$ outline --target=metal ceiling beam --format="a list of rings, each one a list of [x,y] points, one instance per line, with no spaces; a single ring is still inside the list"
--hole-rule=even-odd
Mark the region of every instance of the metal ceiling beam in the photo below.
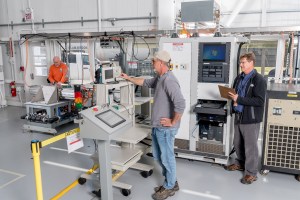
[[[285,26],[287,27],[281,26],[272,26],[270,27],[249,27],[231,28],[221,28],[221,33],[276,33],[291,32],[295,32],[300,31],[300,26]]]

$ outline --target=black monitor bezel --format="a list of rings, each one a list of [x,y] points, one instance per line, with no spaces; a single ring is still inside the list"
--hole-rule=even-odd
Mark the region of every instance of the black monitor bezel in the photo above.
[[[112,110],[110,109],[107,110],[96,115],[95,116],[96,118],[100,120],[111,128],[113,128],[125,122],[126,120],[121,116]],[[100,116],[108,112],[112,112],[116,115],[122,119],[122,120],[116,123],[111,125],[112,124],[110,124],[105,120],[104,119],[99,117]]]

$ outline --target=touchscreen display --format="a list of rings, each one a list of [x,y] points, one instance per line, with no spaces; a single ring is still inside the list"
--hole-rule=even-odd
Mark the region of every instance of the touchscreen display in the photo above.
[[[204,44],[203,47],[203,61],[214,61],[225,62],[226,52],[226,45],[224,44]]]
[[[96,117],[102,121],[110,127],[113,128],[122,123],[126,121],[126,120],[116,113],[109,109],[109,110],[103,112],[96,115]]]

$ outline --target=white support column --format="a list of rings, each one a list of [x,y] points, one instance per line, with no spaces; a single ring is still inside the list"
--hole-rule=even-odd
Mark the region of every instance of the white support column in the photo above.
[[[266,27],[266,16],[267,12],[266,14],[267,4],[267,0],[263,0],[261,1],[262,5],[261,3],[262,7],[261,20],[261,27]]]
[[[174,0],[157,0],[158,10],[158,30],[171,30],[174,28],[175,16],[175,5]]]
[[[88,52],[87,52],[89,56],[90,70],[90,77],[91,81],[95,82],[94,81],[95,69],[95,54],[94,50],[95,44],[95,40],[91,39],[87,40],[87,42]]]
[[[0,108],[6,106],[7,104],[5,97],[5,86],[4,73],[3,64],[2,53],[2,49],[0,45]]]
[[[97,6],[98,6],[97,10],[98,14],[97,12],[98,22],[98,32],[101,32],[101,28],[102,24],[101,21],[102,17],[100,16],[102,15],[101,8],[102,10],[101,4],[101,0],[97,0]]]

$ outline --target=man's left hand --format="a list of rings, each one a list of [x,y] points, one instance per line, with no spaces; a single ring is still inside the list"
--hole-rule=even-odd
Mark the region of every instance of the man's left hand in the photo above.
[[[236,102],[238,98],[238,94],[233,94],[235,93],[228,92],[228,96],[235,102]]]
[[[172,120],[168,118],[161,118],[160,120],[160,124],[163,126],[167,127],[171,127],[172,125]]]

